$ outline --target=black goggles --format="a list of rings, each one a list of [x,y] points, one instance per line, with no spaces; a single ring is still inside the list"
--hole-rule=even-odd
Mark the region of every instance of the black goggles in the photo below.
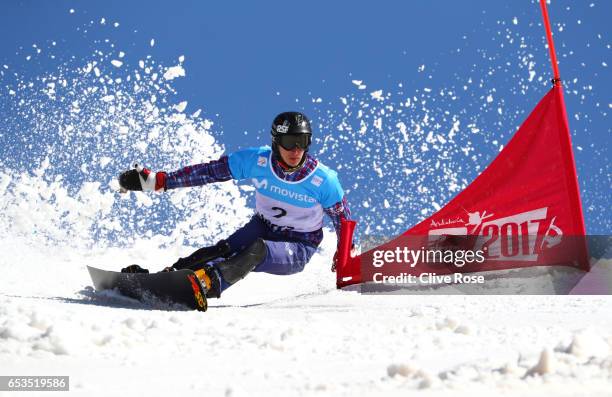
[[[307,150],[311,142],[311,134],[283,134],[276,137],[274,141],[281,146],[286,150],[292,150],[297,147],[297,148]]]

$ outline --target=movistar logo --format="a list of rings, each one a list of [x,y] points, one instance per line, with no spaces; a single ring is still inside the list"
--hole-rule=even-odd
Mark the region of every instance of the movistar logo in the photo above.
[[[273,193],[292,199],[309,203],[317,203],[316,199],[309,196],[305,194],[300,193],[287,189],[278,186],[273,184],[269,188],[267,179],[258,180],[253,177],[252,181],[256,189],[267,190]]]
[[[273,185],[272,185],[269,190],[274,193],[290,198],[296,200],[311,203],[316,203],[315,199],[307,195],[299,193]]]
[[[267,179],[263,179],[262,181],[259,181],[255,178],[253,178],[252,181],[253,183],[257,189],[267,189],[268,183]]]

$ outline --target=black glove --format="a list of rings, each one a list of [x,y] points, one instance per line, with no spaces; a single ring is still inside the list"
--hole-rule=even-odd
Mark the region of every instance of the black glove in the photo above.
[[[338,251],[337,250],[334,254],[331,269],[332,272],[336,272],[337,262]]]
[[[136,264],[134,264],[121,269],[121,273],[149,273],[149,271],[148,270],[143,268]]]
[[[152,172],[148,169],[135,164],[133,169],[123,172],[118,178],[121,189],[121,192],[134,191],[161,191],[165,190],[165,182],[166,172]]]

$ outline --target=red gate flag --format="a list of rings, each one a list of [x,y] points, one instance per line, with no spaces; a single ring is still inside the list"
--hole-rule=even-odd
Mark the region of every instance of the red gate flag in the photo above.
[[[355,257],[350,257],[349,250],[354,222],[344,222],[337,267],[337,284],[339,288],[347,285],[371,281],[371,277],[385,265],[385,274],[401,273],[418,275],[425,272],[440,274],[459,273],[549,265],[570,265],[589,271],[588,253],[586,248],[584,223],[572,150],[561,85],[557,84],[545,95],[506,146],[486,169],[463,191],[436,213],[391,241]],[[476,261],[458,266],[456,262],[440,267],[440,259],[435,263],[423,260],[426,250],[444,249],[456,252],[462,250],[480,251],[484,261]],[[420,261],[413,255],[420,250]],[[412,257],[406,256],[407,249],[412,251]]]

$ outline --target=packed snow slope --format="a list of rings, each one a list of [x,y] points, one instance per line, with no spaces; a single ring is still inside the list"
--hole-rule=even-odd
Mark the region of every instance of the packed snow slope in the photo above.
[[[52,246],[41,250],[16,240],[2,242],[0,264],[0,374],[5,375],[70,375],[70,395],[137,395],[158,396],[196,394],[233,396],[246,395],[404,395],[418,391],[421,395],[500,395],[611,396],[612,384],[612,300],[607,296],[497,296],[429,295],[363,295],[355,291],[336,290],[329,264],[336,239],[328,232],[322,248],[303,273],[288,277],[252,274],[228,290],[220,300],[211,300],[208,312],[187,311],[150,302],[145,305],[110,291],[94,292],[85,267],[86,263],[113,268],[136,260],[156,271],[173,260],[177,252],[152,250],[145,246],[127,252],[115,249],[76,252]],[[598,264],[610,267],[610,261]]]

